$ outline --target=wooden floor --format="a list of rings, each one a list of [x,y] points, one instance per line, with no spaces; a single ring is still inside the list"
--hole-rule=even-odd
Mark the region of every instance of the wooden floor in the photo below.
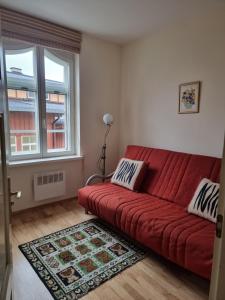
[[[208,282],[197,277],[150,252],[145,259],[119,274],[82,298],[82,300],[119,300],[123,299],[146,300],[176,300],[180,299],[185,300],[189,300],[208,299],[208,294],[209,286]],[[50,294],[19,250],[18,245],[56,231],[73,225],[93,217],[89,215],[85,215],[83,209],[79,207],[75,200],[65,200],[65,201],[19,213],[13,216],[12,225],[13,247],[14,271],[14,280],[15,300],[48,300],[52,299]]]

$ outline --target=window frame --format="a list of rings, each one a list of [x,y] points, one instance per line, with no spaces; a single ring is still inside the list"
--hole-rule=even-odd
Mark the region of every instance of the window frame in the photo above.
[[[40,133],[40,125],[41,127],[40,120],[39,102],[39,98],[38,87],[39,89],[37,69],[38,65],[38,51],[37,48],[39,47],[33,44],[21,41],[12,39],[3,38],[3,50],[4,58],[6,55],[6,51],[18,51],[18,53],[23,53],[24,51],[32,48],[34,51],[33,68],[36,81],[36,87],[35,91],[37,95],[37,99],[35,102],[37,115],[37,119],[35,121],[35,130],[37,127],[37,140],[39,141],[38,146],[37,153],[21,154],[16,154],[12,155],[11,151],[10,142],[10,125],[7,121],[6,127],[8,152],[9,161],[13,162],[14,161],[22,161],[34,159],[39,159],[43,158],[42,153]],[[9,119],[9,115],[10,113],[9,108],[8,93],[7,72],[5,78],[6,80],[6,115],[8,121]],[[6,73],[7,71],[6,64],[6,57],[4,60]],[[28,130],[23,130],[22,129],[22,133],[28,133]],[[16,131],[21,131],[21,130],[13,130],[13,134]],[[15,90],[19,90],[18,86]],[[33,130],[29,130],[29,134]],[[5,49],[7,44],[7,50]]]
[[[60,150],[56,151],[52,150],[48,151],[47,146],[47,134],[48,132],[46,124],[46,100],[42,101],[45,106],[41,108],[44,114],[45,124],[44,123],[45,132],[43,132],[44,139],[43,140],[43,153],[45,158],[60,156],[71,155],[78,154],[76,150],[74,136],[75,138],[75,128],[76,124],[75,113],[75,96],[74,89],[76,80],[75,77],[76,73],[75,70],[75,66],[77,55],[61,50],[44,47],[41,47],[41,56],[43,60],[40,65],[41,69],[40,76],[41,74],[43,79],[45,77],[44,58],[44,51],[45,49],[52,55],[56,56],[59,60],[62,60],[69,64],[70,67],[69,70],[68,95],[65,102],[66,110],[69,108],[68,122],[67,126],[64,130],[68,130],[68,136],[70,136],[69,142],[69,146],[71,150]],[[40,92],[43,92],[42,99],[46,94],[45,83],[45,79],[43,81],[44,86]]]
[[[11,153],[10,140],[10,126],[8,121],[7,127],[8,147],[10,161],[21,161],[37,159],[42,159],[75,155],[78,156],[80,155],[79,131],[80,127],[79,108],[79,54],[69,52],[62,50],[41,46],[16,40],[8,39],[3,38],[4,55],[6,55],[7,50],[16,50],[34,48],[34,70],[36,78],[37,90],[36,88],[37,98],[37,113],[38,117],[37,138],[38,143],[37,148],[38,153],[16,154],[17,155]],[[44,51],[45,49],[52,54],[64,61],[69,65],[69,69],[68,96],[65,104],[69,109],[69,113],[66,111],[67,118],[69,119],[66,130],[68,131],[68,138],[69,144],[68,146],[69,150],[57,149],[48,151],[47,146],[47,129],[46,106],[45,72],[44,63]],[[6,115],[9,116],[9,111],[8,92],[7,94],[7,108]]]

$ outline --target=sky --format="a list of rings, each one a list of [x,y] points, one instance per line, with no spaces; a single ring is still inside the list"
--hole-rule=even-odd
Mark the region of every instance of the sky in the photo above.
[[[28,52],[17,54],[6,54],[6,67],[7,71],[10,71],[10,68],[13,67],[21,68],[22,69],[22,73],[26,75],[34,76],[33,52],[32,50],[26,51]],[[45,78],[51,80],[59,81],[62,82],[64,81],[64,68],[62,65],[58,64],[46,57],[45,58]]]

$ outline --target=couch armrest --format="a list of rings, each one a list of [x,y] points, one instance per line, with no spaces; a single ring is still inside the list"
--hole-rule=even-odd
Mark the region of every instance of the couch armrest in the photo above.
[[[113,172],[109,174],[104,176],[104,175],[99,174],[95,174],[89,177],[87,181],[86,182],[85,186],[91,185],[89,184],[95,179],[102,179],[104,181],[111,178],[113,176],[114,172]]]

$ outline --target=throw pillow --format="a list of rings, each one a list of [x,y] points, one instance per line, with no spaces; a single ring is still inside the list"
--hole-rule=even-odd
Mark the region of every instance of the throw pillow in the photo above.
[[[188,207],[188,212],[199,216],[209,220],[215,223],[216,223],[217,212],[219,193],[219,184],[213,182],[208,179],[204,178],[205,179],[202,179],[198,186],[192,199]]]
[[[122,158],[119,163],[117,167],[111,180],[112,183],[116,184],[135,191],[139,190],[141,184],[143,180],[147,167],[144,161],[133,160],[124,158]]]

